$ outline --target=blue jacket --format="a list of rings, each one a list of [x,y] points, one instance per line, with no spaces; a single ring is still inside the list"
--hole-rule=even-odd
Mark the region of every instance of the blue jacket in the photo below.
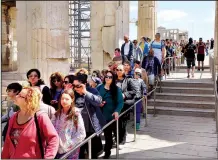
[[[102,128],[105,126],[106,122],[106,121],[102,113],[100,107],[101,102],[102,104],[102,99],[99,94],[99,92],[94,88],[89,87],[91,86],[87,86],[87,91],[86,95],[82,96],[75,92],[76,104],[80,103],[84,103],[80,100],[82,99],[78,100],[80,96],[81,97],[85,100],[84,104],[85,103],[83,107],[84,107],[85,110],[86,108],[87,114],[83,114],[83,111],[82,114],[83,118],[85,127],[86,128],[86,132],[91,132],[91,133],[95,132],[99,134],[102,132]],[[88,117],[87,119],[87,115],[88,113]],[[82,107],[77,107],[80,108]]]
[[[141,67],[145,69],[147,73],[150,68],[149,65],[146,64],[150,62],[150,58],[153,58],[154,62],[153,70],[154,69],[153,71],[155,76],[161,73],[161,65],[159,61],[156,57],[145,56],[143,59]]]

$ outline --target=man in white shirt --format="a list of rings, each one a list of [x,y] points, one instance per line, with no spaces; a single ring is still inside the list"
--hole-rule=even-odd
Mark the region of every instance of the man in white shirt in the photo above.
[[[124,43],[121,48],[121,52],[123,63],[125,58],[125,56],[128,60],[128,61],[132,62],[133,60],[133,43],[130,41],[128,36],[126,35],[125,34],[124,39],[125,43]]]

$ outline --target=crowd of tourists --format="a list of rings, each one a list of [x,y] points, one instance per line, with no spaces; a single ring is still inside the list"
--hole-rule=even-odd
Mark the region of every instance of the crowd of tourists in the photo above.
[[[186,47],[191,43],[191,38],[187,45],[182,42],[180,44],[171,40],[162,40],[158,32],[152,42],[150,38],[142,37],[139,43],[137,40],[130,41],[128,35],[124,36],[124,42],[121,48],[116,48],[112,61],[108,64],[108,68],[103,70],[94,70],[90,75],[85,68],[78,69],[74,74],[67,75],[63,75],[59,72],[52,73],[49,79],[50,85],[46,85],[42,79],[39,69],[31,69],[25,74],[30,85],[26,86],[22,86],[18,83],[12,83],[7,86],[7,94],[10,99],[8,102],[7,113],[2,116],[2,121],[7,123],[2,133],[4,142],[2,154],[2,159],[21,159],[25,158],[34,159],[39,159],[43,158],[48,159],[60,158],[73,149],[91,135],[96,132],[98,134],[92,140],[90,151],[87,143],[76,149],[68,157],[68,159],[83,159],[87,158],[87,153],[91,152],[92,159],[97,159],[104,150],[104,158],[107,159],[111,157],[111,149],[119,143],[120,149],[126,144],[127,132],[127,125],[131,116],[131,111],[127,112],[121,117],[118,116],[124,112],[137,102],[136,107],[136,130],[140,130],[141,113],[146,118],[146,110],[145,105],[147,98],[147,93],[152,90],[156,79],[160,79],[165,74],[169,74],[171,59],[164,61],[165,57],[174,57],[172,62],[173,70],[176,64],[180,66],[182,54],[187,51],[187,64],[194,63],[188,59],[190,47]],[[115,122],[103,130],[103,127],[113,119],[117,120],[119,117],[119,141],[116,140],[117,135]],[[167,67],[167,73],[162,72],[162,65]],[[102,145],[102,133],[104,133],[105,145]],[[200,41],[197,46],[201,46]]]

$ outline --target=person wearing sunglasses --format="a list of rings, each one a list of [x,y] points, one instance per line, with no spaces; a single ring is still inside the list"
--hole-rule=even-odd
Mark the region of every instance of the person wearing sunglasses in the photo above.
[[[44,81],[41,78],[41,74],[39,70],[34,68],[35,69],[31,69],[27,72],[26,76],[31,87],[32,85],[33,87],[35,86],[39,87],[41,92],[43,96],[42,99],[43,103],[48,104],[46,105],[51,105],[51,96],[49,87],[45,85]]]
[[[121,109],[121,113],[125,111],[135,103],[141,96],[140,90],[138,82],[134,79],[130,77],[125,75],[124,67],[123,65],[119,65],[117,68],[116,72],[117,76],[116,85],[120,88],[121,88],[124,101],[124,105],[122,111]],[[130,112],[128,112],[119,118],[119,144],[123,145],[126,143],[127,129],[126,131],[127,123],[127,122],[130,118]]]
[[[9,125],[2,153],[2,159],[54,159],[56,154],[58,150],[59,142],[59,138],[57,133],[54,127],[47,114],[43,112],[39,112],[40,108],[40,100],[41,98],[39,92],[35,88],[31,87],[27,87],[22,89],[22,90],[16,97],[14,103],[20,107],[20,111],[17,112],[10,118]]]
[[[73,75],[68,75],[66,76],[65,76],[63,85],[64,89],[68,89],[72,88],[72,84],[75,76]]]
[[[115,74],[111,71],[107,71],[106,75],[104,78],[103,84],[102,84],[96,88],[99,92],[102,98],[102,104],[99,106],[103,108],[102,109],[103,114],[108,124],[111,120],[115,119],[117,120],[120,113],[123,107],[124,101],[123,103],[123,98],[121,89],[116,86],[116,79]],[[113,143],[112,132],[116,135],[116,123],[114,122],[108,127],[104,130],[105,142],[104,152],[105,151],[104,159],[108,159],[110,156]]]
[[[62,74],[58,72],[54,72],[56,73],[51,74],[50,79],[50,84],[51,88],[50,89],[51,93],[51,97],[52,99],[50,103],[51,103],[51,104],[55,109],[56,111],[58,108],[58,104],[60,96],[64,90],[63,81],[64,83],[64,78]]]
[[[91,88],[88,84],[87,86],[87,80],[88,76],[85,74],[80,74],[75,77],[75,78],[73,82],[73,88],[75,92],[75,101],[76,107],[80,109],[83,119],[86,131],[86,138],[93,134],[93,133],[97,133],[99,135],[102,131],[103,126],[107,123],[103,115],[99,106],[102,104],[102,99],[98,92],[95,88]],[[91,153],[92,157],[90,158],[94,159],[97,159],[99,154],[103,149],[102,141],[101,140],[100,136],[96,136],[92,139],[91,149],[92,147]],[[80,154],[79,158],[81,159],[85,159],[85,153],[89,152],[88,147],[88,143],[87,143],[80,147]]]

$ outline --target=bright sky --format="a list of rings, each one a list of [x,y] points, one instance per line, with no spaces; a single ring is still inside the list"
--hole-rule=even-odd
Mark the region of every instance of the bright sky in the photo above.
[[[203,40],[211,39],[214,35],[214,31],[215,11],[215,1],[157,1],[157,19],[158,27],[161,26],[165,27],[168,29],[172,29],[177,28],[181,30],[187,30],[189,33],[189,37],[193,37],[195,39],[199,39],[199,37],[203,37]],[[137,18],[138,12],[138,2],[136,1],[130,1],[130,20],[135,19],[139,19]],[[134,24],[130,24],[130,39],[135,39],[137,36],[137,26]]]

